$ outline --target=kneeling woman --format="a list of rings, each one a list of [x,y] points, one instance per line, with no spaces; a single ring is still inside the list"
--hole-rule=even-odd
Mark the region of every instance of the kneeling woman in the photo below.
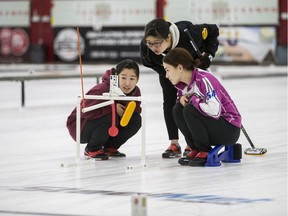
[[[197,60],[193,60],[189,52],[181,48],[175,48],[168,53],[163,59],[163,65],[166,72],[166,76],[176,88],[178,93],[177,102],[173,109],[173,114],[176,124],[184,136],[187,143],[193,150],[185,157],[180,158],[178,162],[182,165],[199,166],[204,166],[207,160],[208,154],[212,147],[218,144],[227,145],[235,144],[239,138],[241,125],[241,116],[235,104],[226,90],[212,73],[196,68]]]
[[[80,143],[87,143],[84,154],[88,158],[94,158],[100,160],[106,160],[110,157],[125,157],[125,154],[118,151],[119,148],[141,128],[141,117],[140,115],[141,111],[140,102],[136,102],[136,108],[127,126],[124,127],[119,124],[120,120],[129,101],[124,101],[115,101],[117,114],[116,123],[119,132],[115,137],[109,135],[108,131],[111,126],[112,112],[111,105],[105,106],[101,108],[87,112],[81,114],[81,126]],[[101,95],[104,93],[108,93],[110,89],[110,75],[118,75],[119,87],[126,96],[141,96],[140,90],[136,85],[139,78],[139,68],[137,63],[128,59],[119,63],[116,67],[106,71],[102,78],[102,82],[96,85],[85,94],[90,95]],[[66,125],[72,138],[76,141],[76,107],[68,117]],[[85,106],[87,107],[104,102],[101,100],[97,100],[85,99]],[[81,104],[81,109],[83,108]]]

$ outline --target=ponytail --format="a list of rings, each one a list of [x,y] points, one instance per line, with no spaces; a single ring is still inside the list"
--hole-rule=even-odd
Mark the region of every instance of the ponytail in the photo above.
[[[192,56],[186,49],[182,48],[176,48],[172,50],[171,49],[165,57],[164,55],[163,62],[164,62],[175,67],[176,67],[180,64],[182,65],[184,69],[191,70],[192,70],[199,64],[199,60],[194,60]]]

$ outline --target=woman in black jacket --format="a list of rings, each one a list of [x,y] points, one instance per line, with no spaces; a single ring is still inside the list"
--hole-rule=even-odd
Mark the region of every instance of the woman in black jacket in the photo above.
[[[219,42],[218,40],[219,32],[217,25],[213,24],[201,24],[195,25],[188,21],[180,21],[175,23],[168,22],[163,19],[154,19],[147,24],[145,28],[145,34],[141,42],[140,49],[141,60],[143,65],[152,69],[159,74],[159,81],[162,88],[163,98],[164,102],[163,103],[164,117],[169,138],[171,142],[169,147],[162,155],[163,158],[181,157],[181,148],[178,142],[179,137],[178,134],[178,130],[173,117],[172,110],[176,102],[177,96],[177,92],[175,88],[169,80],[165,76],[166,73],[162,62],[163,56],[176,47],[182,47],[189,51],[194,59],[200,59],[200,64],[196,67],[206,70],[209,66],[218,48]],[[202,55],[199,57],[190,42],[190,39],[184,31],[186,28],[194,40]],[[191,149],[187,145],[184,152],[184,155],[188,154]]]

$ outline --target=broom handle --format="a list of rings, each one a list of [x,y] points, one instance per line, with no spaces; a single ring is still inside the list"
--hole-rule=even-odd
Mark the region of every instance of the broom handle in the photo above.
[[[249,143],[254,150],[255,148],[255,147],[252,141],[248,135],[248,134],[242,124],[241,129]]]
[[[190,42],[194,50],[197,54],[200,59],[201,55],[202,57],[201,52],[196,44],[196,42],[195,42],[187,28],[185,29],[184,30],[184,31],[190,40]]]

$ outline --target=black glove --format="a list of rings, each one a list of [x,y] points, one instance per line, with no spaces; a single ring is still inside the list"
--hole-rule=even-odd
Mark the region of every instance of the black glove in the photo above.
[[[213,58],[211,54],[205,52],[201,55],[203,56],[199,59],[200,61],[200,63],[198,67],[205,70],[210,67],[211,62]]]

